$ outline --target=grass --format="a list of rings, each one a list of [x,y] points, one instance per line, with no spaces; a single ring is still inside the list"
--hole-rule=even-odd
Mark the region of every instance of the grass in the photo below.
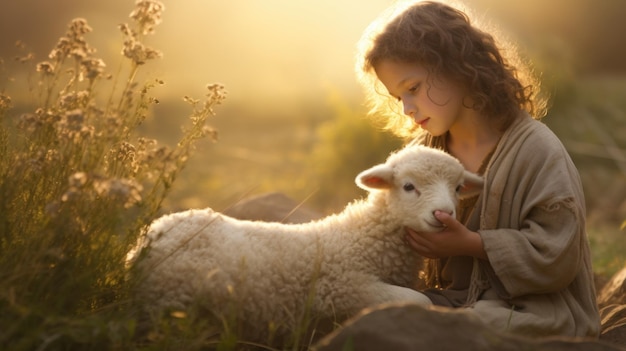
[[[626,243],[623,239],[624,234],[624,230],[616,227],[607,225],[602,227],[598,226],[590,228],[588,233],[590,240],[590,244],[592,252],[593,265],[595,273],[606,279],[611,277],[626,266]]]
[[[159,145],[158,141],[139,136],[137,130],[147,117],[151,107],[159,102],[150,97],[150,90],[164,83],[156,79],[140,83],[141,70],[149,61],[160,57],[160,52],[143,44],[145,36],[153,33],[163,9],[160,2],[139,0],[130,16],[134,23],[119,26],[125,38],[122,51],[127,66],[116,75],[107,74],[102,60],[94,56],[95,50],[88,45],[87,34],[92,31],[85,19],[75,19],[50,53],[49,60],[37,63],[35,77],[31,84],[31,108],[23,114],[12,113],[12,98],[3,88],[0,98],[0,281],[0,345],[13,350],[52,349],[109,349],[133,345],[137,326],[129,296],[130,284],[126,279],[125,255],[145,227],[157,214],[176,177],[185,166],[198,140],[215,137],[215,131],[205,123],[213,114],[213,108],[226,97],[222,85],[209,85],[203,101],[185,97],[191,106],[190,124],[174,148]],[[21,61],[33,59],[28,54]]]
[[[353,182],[354,176],[365,167],[380,161],[400,143],[370,126],[360,112],[334,95],[326,108],[306,108],[309,114],[298,120],[290,116],[243,121],[238,111],[220,110],[227,118],[210,123],[229,131],[219,144],[195,154],[194,149],[216,139],[216,130],[206,123],[226,96],[222,85],[209,84],[202,99],[184,97],[188,107],[189,118],[180,139],[172,140],[169,131],[161,132],[167,143],[144,136],[145,130],[153,130],[149,115],[164,107],[151,96],[154,89],[165,89],[164,81],[144,77],[144,67],[160,57],[160,52],[144,44],[161,20],[162,4],[157,1],[138,0],[131,14],[132,23],[120,26],[123,37],[121,65],[111,73],[88,43],[89,25],[85,19],[75,19],[51,52],[48,60],[34,64],[32,54],[20,55],[16,64],[34,65],[29,80],[29,103],[16,102],[0,84],[0,347],[12,350],[157,350],[178,349],[192,350],[273,349],[268,345],[253,345],[237,338],[238,321],[225,318],[208,319],[194,311],[168,313],[144,326],[131,295],[132,285],[126,278],[125,256],[146,225],[164,210],[207,205],[221,210],[246,193],[280,190],[300,200],[314,194],[308,205],[322,212],[333,212],[360,194]],[[589,196],[590,236],[596,273],[609,276],[626,264],[622,224],[624,214],[619,211],[624,192],[619,160],[601,158],[603,150],[586,147],[573,154]],[[623,83],[594,81],[590,88],[580,88],[590,83],[568,84],[571,101],[555,106],[554,119],[548,120],[574,152],[579,145],[572,141],[597,142],[611,140],[612,151],[626,148],[619,136],[623,131]],[[304,329],[315,328],[305,316],[302,331],[294,334],[283,349],[306,349],[310,342]],[[579,128],[568,117],[605,116],[601,123]],[[600,88],[609,87],[610,94]]]

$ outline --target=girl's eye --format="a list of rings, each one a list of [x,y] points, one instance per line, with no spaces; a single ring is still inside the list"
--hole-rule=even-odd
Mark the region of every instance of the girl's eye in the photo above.
[[[414,93],[417,91],[420,86],[419,82],[418,84],[416,84],[410,88],[409,87],[409,92]]]
[[[407,192],[415,190],[415,189],[414,185],[410,183],[407,183],[403,185],[403,190],[407,191]]]

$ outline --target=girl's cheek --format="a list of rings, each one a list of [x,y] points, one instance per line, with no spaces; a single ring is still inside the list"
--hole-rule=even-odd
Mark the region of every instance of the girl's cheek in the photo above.
[[[447,104],[453,100],[456,94],[455,86],[444,81],[438,80],[433,84],[428,86],[427,93],[428,97],[431,101],[437,105],[442,106]]]

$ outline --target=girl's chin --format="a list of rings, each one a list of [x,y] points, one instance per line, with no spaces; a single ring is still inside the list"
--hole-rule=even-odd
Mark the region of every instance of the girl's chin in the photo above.
[[[447,131],[443,130],[435,130],[430,128],[426,128],[420,127],[420,129],[428,133],[432,136],[434,137],[438,137],[443,135],[447,133]]]

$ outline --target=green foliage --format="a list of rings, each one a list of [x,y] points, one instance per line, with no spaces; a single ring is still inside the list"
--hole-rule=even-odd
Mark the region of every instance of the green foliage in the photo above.
[[[591,245],[594,272],[599,275],[608,279],[625,267],[626,263],[626,255],[623,254],[626,252],[626,243],[623,239],[623,232],[612,225],[605,225],[603,226],[596,226],[590,229],[588,233],[590,240],[590,247]]]
[[[92,30],[84,19],[74,19],[49,55],[50,61],[38,62],[36,69],[39,75],[28,112],[21,114],[12,113],[12,98],[2,90],[0,100],[0,344],[13,350],[50,349],[78,349],[82,346],[96,349],[125,348],[131,343],[136,327],[128,297],[130,285],[126,280],[125,256],[145,225],[154,218],[177,175],[183,169],[197,140],[216,134],[205,122],[225,96],[221,85],[210,85],[204,101],[185,98],[193,106],[190,125],[175,148],[160,147],[157,141],[138,136],[137,128],[148,116],[150,105],[159,102],[149,96],[150,89],[164,83],[156,79],[140,85],[137,80],[140,69],[150,60],[160,57],[161,53],[142,44],[145,35],[153,33],[164,6],[157,1],[140,0],[131,14],[135,26],[120,25],[125,40],[122,51],[128,62],[128,77],[107,76],[104,62],[96,57],[85,36]],[[104,94],[106,78],[112,78],[114,88],[109,95]],[[116,93],[115,88],[119,81],[124,87]]]
[[[340,209],[348,202],[364,194],[360,189],[355,186],[354,179],[358,173],[376,164],[384,162],[390,152],[400,147],[403,142],[390,134],[384,133],[372,125],[371,121],[366,120],[363,113],[355,110],[337,96],[332,96],[331,101],[334,111],[334,117],[324,123],[320,124],[316,131],[317,140],[312,152],[309,164],[312,168],[312,183],[317,183],[319,189],[316,198],[317,205],[332,210]]]

